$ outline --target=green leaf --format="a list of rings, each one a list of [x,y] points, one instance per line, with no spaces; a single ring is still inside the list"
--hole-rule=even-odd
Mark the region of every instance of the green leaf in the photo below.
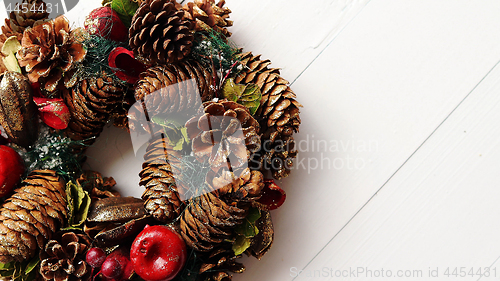
[[[27,265],[24,271],[27,275],[28,274],[34,270],[39,263],[40,261],[38,254],[37,256],[30,261]]]
[[[259,107],[262,96],[260,89],[257,84],[248,84],[244,85],[235,83],[233,78],[228,78],[225,82],[222,88],[222,96],[227,99],[238,103],[248,108],[253,116]]]
[[[112,0],[111,7],[111,8],[117,12],[120,18],[127,28],[130,27],[132,18],[138,8],[138,4],[130,0]]]
[[[251,238],[258,234],[260,232],[259,231],[255,224],[258,219],[260,218],[261,214],[259,209],[257,208],[251,208],[248,214],[243,223],[235,227],[235,232],[240,236],[242,236],[246,238]]]
[[[69,212],[69,219],[68,221],[70,226],[75,227],[79,226],[86,220],[91,201],[89,194],[79,185],[75,184],[70,181],[66,186],[66,190]]]
[[[164,128],[164,132],[168,140],[168,143],[172,146],[174,150],[178,151],[183,149],[185,145],[189,144],[190,140],[187,134],[187,129],[184,125],[186,121],[185,118],[181,117],[176,119],[171,117],[167,118],[161,115],[156,115],[151,118],[152,122],[163,127]]]
[[[245,250],[249,248],[251,244],[251,240],[250,239],[243,236],[238,236],[233,244],[232,249],[235,255],[241,255]]]

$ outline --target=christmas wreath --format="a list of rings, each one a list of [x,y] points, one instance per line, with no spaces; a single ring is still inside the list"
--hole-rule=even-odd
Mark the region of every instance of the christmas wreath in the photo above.
[[[171,0],[104,0],[103,5],[88,14],[83,28],[72,28],[64,15],[51,19],[44,0],[24,0],[13,6],[0,34],[0,197],[0,276],[16,280],[83,280],[98,279],[120,281],[128,279],[159,280],[231,280],[231,272],[241,272],[246,268],[237,261],[243,253],[260,259],[271,247],[274,234],[270,211],[279,207],[285,199],[285,192],[272,180],[288,176],[297,153],[292,134],[297,132],[300,124],[299,112],[300,104],[278,69],[269,67],[270,61],[236,48],[229,39],[230,13],[223,0],[198,0],[184,4]],[[141,198],[123,197],[114,189],[115,181],[94,171],[82,170],[86,152],[109,122],[130,132],[131,138],[144,139],[147,146],[139,185],[145,190]]]

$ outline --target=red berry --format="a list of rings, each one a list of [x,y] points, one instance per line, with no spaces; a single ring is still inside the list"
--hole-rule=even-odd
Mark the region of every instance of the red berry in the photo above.
[[[108,256],[103,263],[101,267],[101,272],[105,279],[109,281],[120,281],[128,279],[132,276],[133,272],[133,267],[129,257],[129,250],[124,247],[119,247],[110,254]]]
[[[102,265],[101,273],[107,278],[112,279],[118,278],[122,275],[123,271],[122,267],[120,263],[117,259],[106,259]]]
[[[184,241],[176,231],[169,227],[160,225],[152,226],[147,225],[141,233],[137,236],[132,245],[130,253],[131,260],[135,271],[141,278],[147,281],[165,281],[172,280],[180,271],[186,262],[187,256],[186,246]]]
[[[86,255],[86,261],[91,267],[96,268],[100,268],[106,258],[106,253],[101,248],[97,248],[95,247],[90,249],[89,249]]]
[[[284,190],[279,187],[274,181],[275,180],[266,180],[264,181],[265,185],[262,191],[261,198],[257,201],[267,206],[269,210],[273,210],[276,209],[281,206],[284,202],[286,198],[286,194]]]
[[[112,8],[108,7],[101,7],[93,10],[86,18],[84,24],[85,29],[91,34],[99,35],[101,37],[115,41],[123,42],[128,39],[128,30],[123,23],[116,12]]]
[[[19,183],[23,174],[25,170],[23,161],[19,154],[15,150],[8,146],[0,145],[0,197],[3,197],[11,192],[14,187]]]

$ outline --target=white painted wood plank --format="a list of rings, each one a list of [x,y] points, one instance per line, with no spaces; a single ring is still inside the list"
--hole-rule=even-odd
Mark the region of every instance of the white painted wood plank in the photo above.
[[[421,144],[496,63],[500,58],[500,36],[494,27],[500,25],[500,2],[487,2],[451,1],[372,1],[365,8],[292,86],[304,105],[301,132],[297,139],[310,149],[299,156],[312,164],[325,158],[324,167],[301,166],[282,184],[287,186],[288,202],[273,214],[276,222],[276,238],[274,248],[261,262],[248,261],[248,272],[234,280],[291,280],[290,267],[303,268],[376,192]],[[312,151],[313,135],[316,147],[318,140],[326,140],[328,145],[341,144],[331,152],[324,149]],[[344,256],[329,249],[322,258],[335,256],[342,260]],[[361,168],[357,169],[354,165],[357,160]],[[327,167],[328,160],[335,167]]]
[[[410,270],[415,273],[421,274],[421,278],[408,278],[412,280],[477,280],[479,276],[456,277],[444,275],[448,267],[453,274],[453,269],[463,267],[468,274],[472,267],[475,274],[479,268],[488,267],[500,257],[500,225],[497,220],[500,215],[500,191],[498,187],[500,183],[500,128],[498,124],[500,117],[500,68],[498,65],[428,140],[408,162],[351,222],[306,269],[296,280],[316,280],[305,275],[324,268],[339,270],[365,268],[375,271],[391,270],[394,275],[399,270]],[[500,276],[500,267],[498,263],[490,269],[491,276],[480,280],[498,280]],[[374,280],[364,273],[341,280]],[[429,269],[439,274],[439,278],[429,277]]]

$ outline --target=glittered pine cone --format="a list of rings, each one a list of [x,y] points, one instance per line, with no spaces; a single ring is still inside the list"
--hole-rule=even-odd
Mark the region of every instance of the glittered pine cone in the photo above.
[[[6,39],[12,36],[16,36],[20,43],[23,37],[23,33],[26,28],[31,27],[38,25],[42,23],[47,19],[49,15],[46,11],[47,6],[44,1],[40,0],[24,0],[20,3],[18,3],[19,8],[16,12],[16,9],[9,14],[9,18],[5,20],[5,25],[1,27],[2,33],[0,36],[0,50],[6,40]],[[10,5],[18,5],[13,3]],[[28,9],[24,9],[23,6],[27,8]]]
[[[259,124],[251,115],[246,107],[231,101],[225,101],[215,102],[211,101],[205,103],[200,115],[192,117],[186,124],[187,132],[189,137],[192,141],[192,150],[200,162],[208,162],[213,170],[228,166],[228,161],[232,169],[240,167],[246,164],[253,151],[257,151],[260,147],[259,128]]]
[[[195,28],[196,31],[205,31],[213,29],[215,31],[221,33],[227,37],[231,37],[231,33],[226,29],[234,24],[232,21],[228,20],[231,10],[224,6],[226,0],[222,0],[215,4],[215,0],[195,0],[194,3],[190,2],[184,5],[183,8],[186,12],[185,17],[190,19],[194,21],[196,25]]]
[[[55,19],[36,26],[25,31],[21,42],[22,48],[18,51],[17,56],[21,67],[25,67],[28,77],[32,83],[41,81],[44,89],[49,92],[54,92],[61,81],[63,81],[63,75],[67,74],[72,75],[71,71],[76,63],[83,61],[87,52],[82,43],[78,42],[74,33],[70,31],[69,22],[64,16],[60,16]]]
[[[71,280],[90,280],[91,268],[85,261],[85,255],[91,244],[90,240],[85,234],[81,234],[69,231],[70,232],[61,232],[56,234],[54,239],[47,242],[44,248],[40,253],[40,268],[39,272],[43,279],[47,281],[52,280],[56,281]]]
[[[145,209],[156,219],[163,222],[169,222],[178,217],[184,208],[184,204],[181,202],[178,191],[178,188],[185,189],[180,180],[176,181],[174,174],[179,175],[179,160],[180,156],[178,152],[174,151],[162,135],[157,135],[150,143],[146,150],[144,161],[143,168],[139,175],[141,179],[139,184],[146,188],[141,198],[145,201]]]
[[[203,279],[203,280],[214,281],[229,281],[233,279],[230,272],[235,273],[241,273],[245,271],[245,265],[235,261],[242,256],[235,256],[231,246],[232,245],[228,243],[227,245],[219,246],[210,251],[207,255],[203,257],[203,262],[200,268],[199,272]]]
[[[72,88],[63,90],[63,98],[69,109],[71,116],[70,122],[66,131],[67,136],[76,141],[82,141],[85,146],[91,145],[102,131],[106,123],[112,115],[119,107],[123,99],[124,91],[119,85],[116,85],[110,77],[102,77],[98,78],[91,78],[84,80]]]
[[[284,169],[285,163],[292,163],[297,154],[292,144],[293,140],[292,136],[294,132],[298,132],[301,121],[299,114],[299,108],[303,106],[295,100],[296,96],[288,85],[288,82],[279,75],[279,70],[274,68],[269,68],[270,60],[261,60],[259,56],[255,56],[248,52],[240,54],[241,64],[244,68],[235,79],[236,83],[246,84],[251,83],[258,85],[262,93],[262,99],[259,108],[254,116],[259,122],[261,126],[262,140],[262,144],[261,159],[266,158],[264,163],[274,163],[275,165],[262,166],[261,168],[271,170],[275,178],[280,179],[287,176],[290,171],[289,167]],[[279,153],[281,145],[287,147],[285,153]]]
[[[0,262],[5,263],[13,261],[22,261],[31,258],[35,255],[37,248],[44,249],[46,241],[52,239],[53,235],[59,228],[65,224],[67,215],[66,204],[65,184],[64,180],[53,171],[49,170],[36,170],[31,173],[22,183],[20,188],[16,190],[12,196],[4,202],[0,210]]]
[[[180,61],[190,53],[194,38],[193,34],[194,24],[191,20],[184,18],[184,11],[175,0],[145,0],[139,7],[133,17],[129,33],[129,45],[133,50],[135,55],[143,59],[147,62],[162,64]]]
[[[253,171],[248,168],[240,169],[233,172],[225,168],[221,168],[217,172],[211,171],[207,174],[207,183],[213,190],[217,190],[220,197],[229,198],[231,202],[244,203],[250,203],[259,199],[264,185],[264,179],[263,174],[259,171]]]
[[[236,206],[229,204],[224,201],[217,195],[217,190],[189,200],[189,203],[180,218],[180,233],[187,245],[197,251],[206,252],[214,249],[215,245],[221,243],[227,239],[231,239],[233,235],[232,229],[237,225],[242,223],[247,214],[247,211]]]

